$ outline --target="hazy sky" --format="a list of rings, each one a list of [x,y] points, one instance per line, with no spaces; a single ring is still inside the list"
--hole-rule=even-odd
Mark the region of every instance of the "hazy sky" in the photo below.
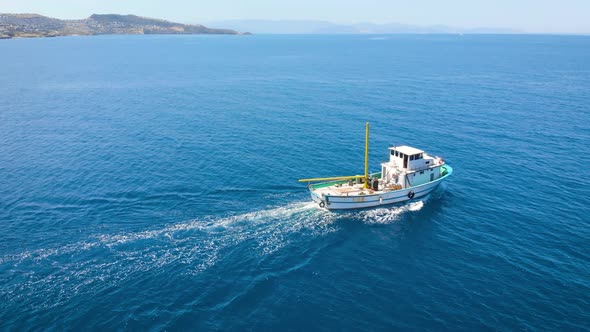
[[[577,33],[590,33],[590,0],[407,0],[284,0],[280,1],[262,0],[239,1],[235,0],[168,0],[164,1],[146,0],[0,0],[0,12],[17,13],[27,12],[62,18],[84,18],[93,13],[107,13],[130,14],[161,18],[186,23],[196,23],[210,21],[232,19],[299,19],[322,20],[339,23],[370,22],[378,23],[393,22],[420,25],[433,25],[440,24],[465,28],[482,27],[503,28],[513,28],[528,32]]]

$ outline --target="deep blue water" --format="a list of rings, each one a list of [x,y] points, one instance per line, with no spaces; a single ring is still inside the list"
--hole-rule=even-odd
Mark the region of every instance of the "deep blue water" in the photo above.
[[[409,35],[405,36],[114,36],[0,40],[0,330],[56,329],[61,330],[433,330],[588,330],[590,324],[590,37]],[[362,173],[364,121],[372,122],[370,169],[378,170],[390,144],[409,144],[445,158],[455,171],[450,180],[427,198],[387,208],[343,213],[322,212],[313,205],[298,178]]]

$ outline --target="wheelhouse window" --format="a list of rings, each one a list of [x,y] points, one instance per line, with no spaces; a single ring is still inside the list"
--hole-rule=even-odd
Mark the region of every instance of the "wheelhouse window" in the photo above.
[[[410,156],[410,160],[414,160],[414,157],[416,156],[412,155]]]

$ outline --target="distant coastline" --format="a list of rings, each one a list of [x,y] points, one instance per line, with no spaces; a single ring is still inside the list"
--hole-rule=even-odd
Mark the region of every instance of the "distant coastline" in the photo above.
[[[494,27],[465,28],[442,25],[435,25],[425,26],[397,23],[385,23],[381,24],[368,22],[347,24],[324,21],[312,20],[285,20],[245,19],[243,20],[225,20],[206,22],[204,23],[219,26],[223,26],[230,29],[249,31],[256,34],[521,34],[526,32],[517,29]]]
[[[182,24],[159,19],[149,18],[132,15],[104,14],[94,14],[87,18],[78,20],[62,20],[35,14],[0,14],[0,39],[21,38],[50,37],[78,35],[128,34],[213,34],[246,35],[250,32],[239,32],[235,30],[210,28],[196,24]]]

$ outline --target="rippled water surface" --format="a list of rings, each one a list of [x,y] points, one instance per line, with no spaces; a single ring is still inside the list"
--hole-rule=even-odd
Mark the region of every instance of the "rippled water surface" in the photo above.
[[[246,330],[584,330],[590,328],[590,101],[590,37],[540,36],[419,36],[115,36],[4,40],[0,45],[0,329],[33,330],[44,328],[63,330]],[[370,165],[375,171],[386,158],[389,144],[410,144],[443,157],[456,170],[450,180],[424,199],[380,209],[334,213],[318,210],[297,178],[362,173],[364,121],[372,122]]]

